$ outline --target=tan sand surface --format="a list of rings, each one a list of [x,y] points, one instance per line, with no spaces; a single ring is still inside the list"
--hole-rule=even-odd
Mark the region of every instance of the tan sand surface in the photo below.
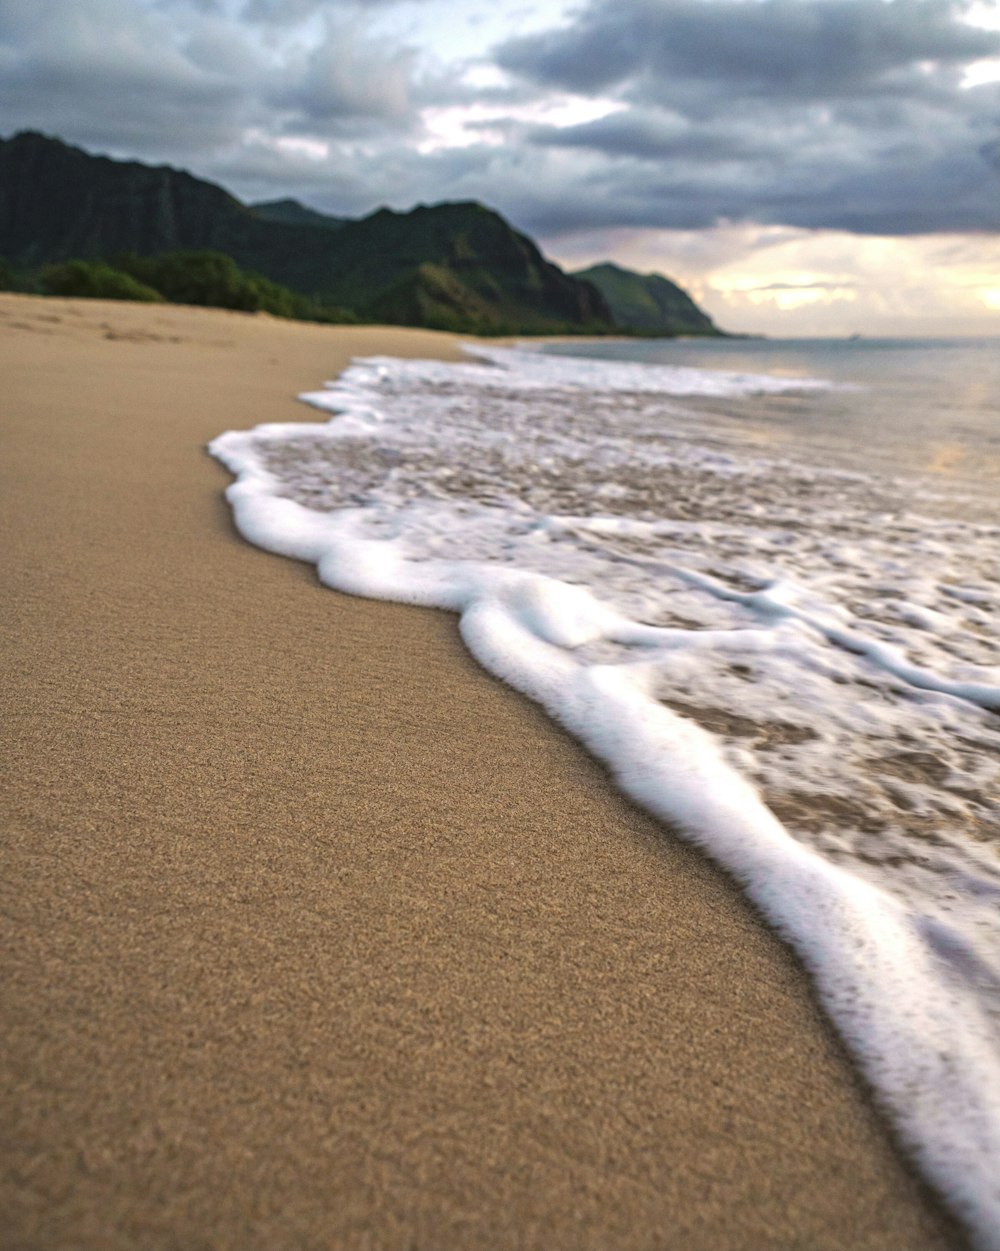
[[[235,536],[221,494],[228,476],[202,449],[222,429],[309,416],[291,397],[333,375],[354,353],[454,354],[453,340],[421,331],[310,327],[223,312],[0,296],[4,681],[2,701],[3,999],[1,1247],[39,1251],[529,1251],[919,1250],[962,1246],[959,1236],[903,1162],[813,1002],[801,971],[721,873],[614,793],[601,770],[529,703],[481,672],[460,647],[455,620],[445,613],[353,600],[320,588],[309,568],[256,551]]]

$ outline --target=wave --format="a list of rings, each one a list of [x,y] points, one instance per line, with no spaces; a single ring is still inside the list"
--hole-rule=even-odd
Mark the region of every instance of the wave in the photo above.
[[[349,593],[449,609],[460,614],[462,638],[484,667],[537,701],[609,766],[623,791],[700,846],[737,878],[809,969],[827,1010],[924,1171],[984,1248],[1000,1248],[1000,821],[1000,676],[994,639],[1000,528],[918,516],[892,481],[775,460],[684,407],[684,398],[823,392],[832,382],[554,357],[523,350],[475,348],[475,359],[458,365],[371,357],[302,400],[335,415],[329,423],[263,426],[218,437],[210,449],[238,478],[227,492],[240,533],[264,549],[314,563],[324,584]]]

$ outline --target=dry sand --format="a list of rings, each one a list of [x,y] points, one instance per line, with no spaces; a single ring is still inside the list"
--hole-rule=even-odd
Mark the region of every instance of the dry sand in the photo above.
[[[349,599],[320,588],[309,568],[256,551],[235,537],[221,493],[228,476],[202,449],[222,429],[308,417],[292,396],[332,375],[355,353],[454,355],[452,339],[419,331],[311,327],[223,312],[0,296],[4,563],[2,610],[9,674],[3,698],[4,996],[2,1247],[36,1251],[195,1250],[270,1251],[753,1251],[758,1248],[905,1251],[962,1246],[959,1236],[899,1156],[791,958],[718,871],[615,794],[599,768],[525,700],[482,673],[463,651],[450,615]]]

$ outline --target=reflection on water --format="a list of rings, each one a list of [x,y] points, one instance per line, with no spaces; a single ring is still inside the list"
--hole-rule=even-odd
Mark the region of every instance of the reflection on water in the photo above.
[[[943,443],[929,447],[930,456],[925,466],[926,471],[933,474],[948,475],[953,475],[961,464],[967,459],[968,449],[956,443]]]
[[[828,378],[838,383],[838,390],[784,395],[742,397],[725,401],[685,400],[686,405],[699,412],[709,432],[717,422],[733,437],[739,432],[748,444],[831,467],[896,475],[933,478],[934,491],[948,493],[948,511],[987,520],[998,517],[997,497],[1000,480],[1000,340],[949,340],[633,340],[564,344],[545,349],[558,355],[585,356],[803,378]],[[926,508],[938,513],[937,503],[927,499]]]

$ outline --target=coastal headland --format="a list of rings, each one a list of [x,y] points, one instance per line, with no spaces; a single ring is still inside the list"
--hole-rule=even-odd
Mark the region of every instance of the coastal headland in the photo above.
[[[9,1251],[114,1251],[118,1248],[323,1251],[823,1251],[943,1251],[965,1243],[903,1158],[815,1003],[800,967],[720,871],[617,794],[600,767],[533,705],[482,672],[464,651],[450,614],[340,596],[320,587],[312,569],[253,549],[235,535],[222,494],[228,478],[204,445],[222,430],[309,417],[294,399],[363,354],[457,357],[458,340],[421,329],[313,325],[207,309],[0,295],[4,567],[2,609],[8,676],[3,692],[4,996],[2,1247]]]

